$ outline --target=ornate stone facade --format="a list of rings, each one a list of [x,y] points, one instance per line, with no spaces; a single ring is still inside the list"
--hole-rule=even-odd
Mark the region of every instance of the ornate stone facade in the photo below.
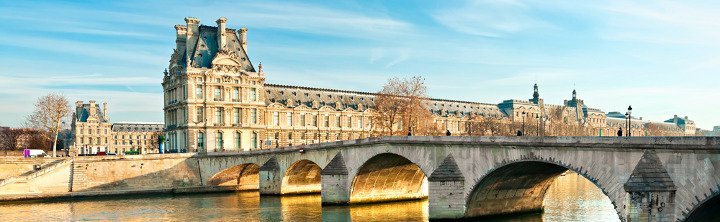
[[[108,116],[107,107],[107,103],[103,103],[102,111],[97,103],[91,100],[89,104],[85,104],[81,101],[76,102],[76,110],[73,116],[73,120],[70,131],[71,143],[70,149],[71,155],[94,155],[100,152],[123,154],[127,151],[138,151],[141,153],[158,153],[157,140],[158,136],[163,135],[163,131],[164,123],[121,122],[113,124]]]
[[[247,28],[236,29],[225,28],[226,18],[216,20],[217,27],[201,25],[199,19],[187,17],[184,25],[176,25],[176,46],[163,79],[165,123],[168,149],[174,152],[236,151],[269,148],[370,137],[373,133],[372,117],[375,97],[373,93],[267,84],[261,63],[255,69],[247,54]],[[453,135],[513,135],[517,131],[523,131],[527,135],[570,135],[615,136],[618,127],[626,127],[625,119],[607,115],[600,110],[587,107],[573,90],[572,100],[566,100],[563,105],[546,105],[539,95],[538,88],[535,84],[533,98],[529,100],[506,100],[499,104],[492,104],[436,99],[428,99],[427,106],[432,116],[438,136],[448,131]],[[648,135],[643,127],[649,123],[633,119],[633,135]],[[657,123],[668,132],[685,132],[693,127],[680,129],[664,123]],[[568,127],[552,127],[564,124]],[[488,126],[492,123],[499,126]]]
[[[90,154],[94,154],[98,152],[105,152],[109,150],[111,135],[111,125],[109,117],[107,115],[107,103],[103,103],[103,107],[102,111],[96,101],[90,100],[89,104],[85,104],[81,101],[76,101],[76,110],[72,117],[71,131],[73,135],[73,144],[70,148],[70,152],[76,155]]]

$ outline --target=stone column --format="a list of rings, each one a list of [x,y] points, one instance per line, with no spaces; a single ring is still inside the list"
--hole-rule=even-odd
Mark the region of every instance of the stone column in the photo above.
[[[342,153],[338,152],[336,155],[324,169],[321,173],[321,197],[322,205],[347,205],[350,200],[350,189],[348,181],[348,173]]]
[[[260,195],[281,195],[282,179],[283,175],[281,174],[280,169],[276,157],[272,157],[272,158],[259,168],[259,191]]]
[[[465,202],[464,184],[465,180],[452,155],[453,154],[449,154],[442,163],[431,175],[428,179],[429,185],[429,215],[431,220],[436,219],[451,219],[463,217],[466,209]]]
[[[627,222],[643,222],[647,221],[668,222],[675,221],[675,216],[674,212],[676,187],[659,158],[653,151],[646,151],[636,166],[627,182],[624,184],[624,188],[627,193],[626,214],[627,212]]]

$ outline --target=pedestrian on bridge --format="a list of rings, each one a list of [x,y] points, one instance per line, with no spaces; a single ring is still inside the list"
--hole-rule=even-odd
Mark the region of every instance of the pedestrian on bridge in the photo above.
[[[622,127],[620,127],[617,133],[617,135],[621,137],[623,133],[622,131]]]

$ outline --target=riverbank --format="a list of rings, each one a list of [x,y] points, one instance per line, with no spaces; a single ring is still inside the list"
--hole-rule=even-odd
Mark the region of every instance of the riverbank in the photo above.
[[[38,193],[16,194],[6,194],[0,195],[0,203],[7,203],[27,201],[42,200],[70,199],[75,198],[99,197],[126,196],[156,194],[179,194],[202,193],[231,192],[239,191],[237,186],[197,186],[195,187],[165,188],[159,189],[129,190],[103,191],[75,192],[51,193]]]

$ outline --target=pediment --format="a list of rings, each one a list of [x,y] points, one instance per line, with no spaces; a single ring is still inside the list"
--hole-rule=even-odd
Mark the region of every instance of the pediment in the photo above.
[[[274,102],[275,103],[270,103],[272,104],[268,105],[268,108],[285,108],[285,106],[284,105],[280,103]]]
[[[302,104],[294,108],[294,110],[310,110],[312,109],[304,104]]]
[[[212,64],[215,65],[235,66],[241,66],[241,65],[237,59],[226,55],[222,55],[218,54],[215,58],[213,58]]]
[[[336,111],[336,109],[326,105],[321,107],[317,110],[324,111]]]

